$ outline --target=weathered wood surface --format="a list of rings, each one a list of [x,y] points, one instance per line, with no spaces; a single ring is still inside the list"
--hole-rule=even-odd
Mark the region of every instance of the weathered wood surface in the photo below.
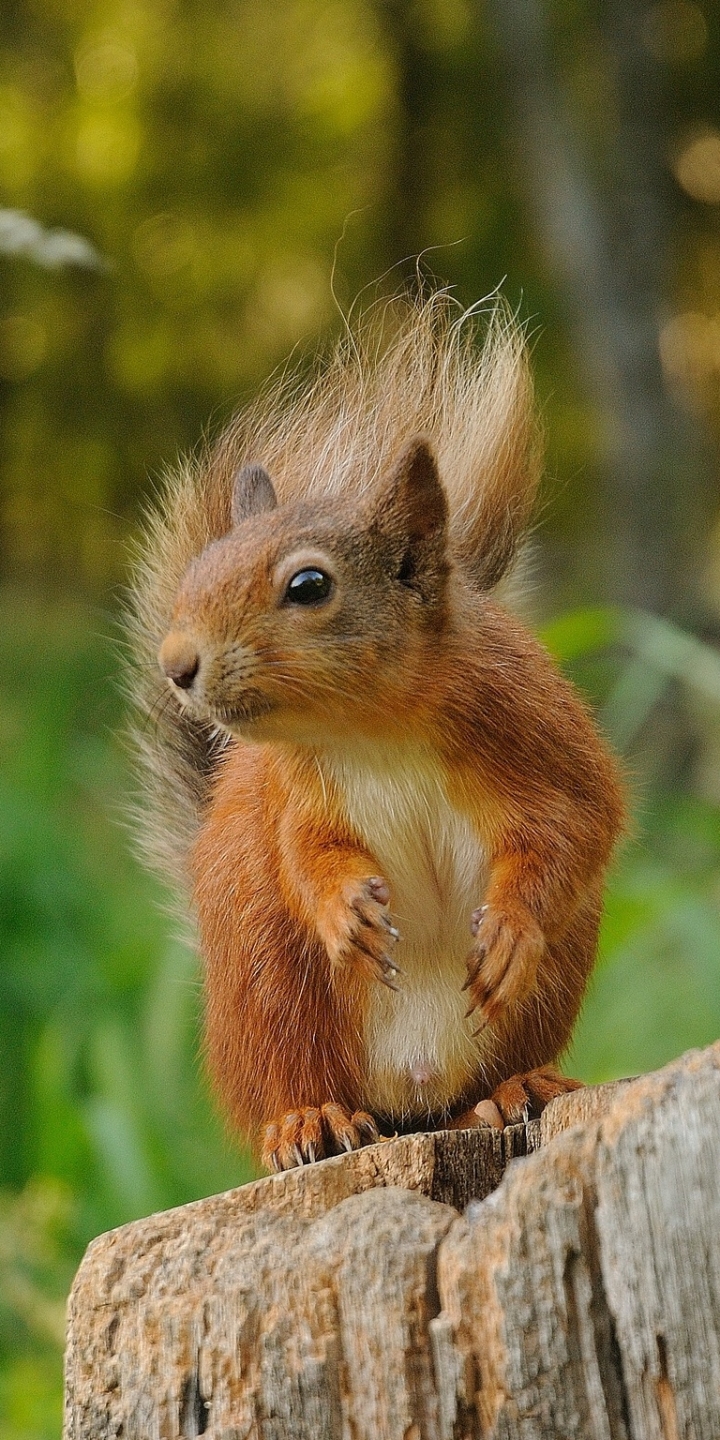
[[[484,1130],[405,1138],[268,1180],[123,1228],[94,1242],[81,1266],[71,1298],[66,1369],[66,1440],[177,1440],[204,1434],[212,1440],[481,1440],[720,1440],[720,1173],[717,1122],[720,1111],[720,1045],[692,1054],[657,1074],[554,1102],[542,1122],[501,1135]],[[505,1169],[508,1158],[534,1151]]]

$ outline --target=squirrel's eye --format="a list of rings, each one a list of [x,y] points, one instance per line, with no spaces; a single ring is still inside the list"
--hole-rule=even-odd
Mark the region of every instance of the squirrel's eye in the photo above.
[[[320,603],[327,599],[331,593],[332,583],[331,577],[318,569],[308,568],[294,574],[288,583],[284,598],[286,603],[302,605],[312,605]]]

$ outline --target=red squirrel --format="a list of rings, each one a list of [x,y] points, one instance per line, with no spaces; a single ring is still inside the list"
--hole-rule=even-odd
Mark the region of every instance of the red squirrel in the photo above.
[[[476,1123],[488,1098],[501,1125],[539,1111],[552,1096],[575,1086],[552,1065],[568,1042],[595,956],[604,874],[624,817],[618,769],[578,695],[541,646],[493,595],[526,529],[538,482],[539,452],[526,353],[518,329],[498,308],[478,349],[473,318],[460,314],[445,294],[392,306],[380,329],[368,321],[340,347],[322,375],[307,383],[286,378],[231,424],[213,449],[172,479],[150,522],[136,581],[137,696],[149,722],[137,731],[146,766],[144,836],[147,855],[191,895],[205,967],[207,1058],[216,1089],[232,1121],[276,1171],[355,1148],[394,1131]]]

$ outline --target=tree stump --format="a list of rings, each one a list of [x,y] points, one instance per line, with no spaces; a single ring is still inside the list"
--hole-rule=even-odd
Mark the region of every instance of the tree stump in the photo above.
[[[92,1242],[78,1273],[70,1300],[66,1376],[65,1440],[180,1440],[205,1434],[209,1440],[481,1440],[717,1440],[720,1435],[720,1184],[716,1133],[720,1104],[720,1043],[645,1077],[559,1098],[539,1121],[501,1133],[481,1130],[410,1136],[268,1179],[122,1228]]]

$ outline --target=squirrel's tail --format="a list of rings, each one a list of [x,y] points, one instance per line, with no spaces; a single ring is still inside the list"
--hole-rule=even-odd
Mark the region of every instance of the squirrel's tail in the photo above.
[[[398,451],[415,435],[424,434],[432,442],[449,502],[452,552],[457,564],[476,587],[490,590],[505,573],[527,525],[539,482],[540,452],[524,335],[505,305],[496,298],[466,312],[444,291],[418,302],[400,300],[376,307],[347,332],[329,362],[309,382],[297,373],[284,375],[232,421],[214,447],[167,478],[160,502],[150,515],[136,569],[130,627],[133,655],[132,688],[140,718],[133,733],[144,771],[142,819],[138,829],[148,860],[184,890],[186,859],[226,737],[216,729],[189,721],[158,670],[157,651],[168,626],[180,578],[193,556],[230,528],[230,499],[233,475],[247,461],[260,461],[270,474],[280,502],[336,493],[365,495],[381,486]]]

